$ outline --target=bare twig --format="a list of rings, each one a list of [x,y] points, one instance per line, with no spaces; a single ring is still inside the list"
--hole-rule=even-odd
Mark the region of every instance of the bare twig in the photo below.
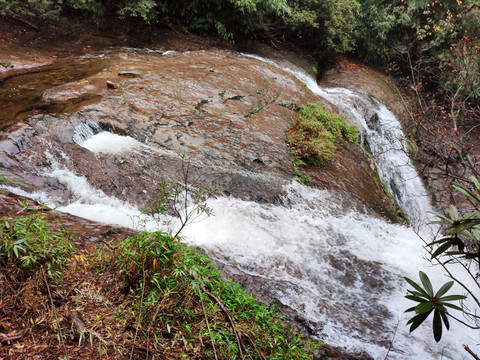
[[[384,360],[387,360],[388,358],[388,356],[393,347],[397,331],[398,331],[398,328],[401,321],[397,313],[397,323],[394,329],[392,339],[389,346],[386,354],[384,358]]]
[[[210,327],[203,302],[202,296],[200,296],[200,300],[203,312],[205,317],[207,328],[209,331],[210,329]],[[213,347],[215,358],[217,360],[219,360],[218,359],[215,346],[215,343],[212,339],[212,343],[211,341]]]
[[[16,20],[31,27],[33,29],[37,31],[39,31],[39,27],[36,25],[26,20],[20,18],[14,17],[12,17]]]
[[[447,312],[446,315],[447,315],[467,327],[475,330],[476,329],[480,329],[480,326],[473,326],[459,319],[451,314]]]
[[[26,333],[26,330],[24,330],[20,332],[20,333],[2,338],[1,340],[0,338],[0,344],[2,345],[6,345],[11,343],[12,342],[17,341],[23,338]]]
[[[476,360],[480,360],[480,359],[472,350],[471,351],[467,345],[463,345],[463,348]]]

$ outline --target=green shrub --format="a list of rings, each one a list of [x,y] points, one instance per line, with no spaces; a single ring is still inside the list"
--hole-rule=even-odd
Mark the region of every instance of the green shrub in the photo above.
[[[25,276],[34,276],[43,268],[47,276],[53,280],[58,280],[61,276],[63,267],[66,266],[68,258],[72,255],[74,248],[72,236],[63,230],[55,232],[51,232],[43,215],[31,215],[29,216],[20,216],[14,219],[0,218],[0,265],[2,268],[11,267],[19,269],[21,273],[20,277]]]
[[[343,139],[350,141],[358,141],[358,134],[355,127],[347,124],[345,120],[341,115],[333,113],[319,103],[303,105],[298,115],[293,119],[293,123],[287,134],[287,141],[294,149],[295,155],[314,165],[321,166],[331,161],[336,148],[335,144],[338,140]]]
[[[307,184],[311,183],[312,180],[309,175],[306,174],[301,168],[307,165],[304,161],[296,157],[292,163],[292,174],[293,174],[296,181],[302,184]]]
[[[312,351],[318,348],[319,344],[312,343],[289,330],[272,309],[261,304],[238,285],[230,281],[223,280],[220,273],[205,255],[198,254],[196,250],[184,246],[168,234],[161,232],[151,233],[143,232],[125,240],[116,246],[110,260],[118,268],[132,298],[133,303],[125,317],[134,316],[141,330],[139,336],[145,339],[156,339],[153,347],[161,347],[168,340],[174,339],[184,344],[186,349],[202,349],[202,353],[208,355],[212,358],[227,359],[241,358],[246,351],[256,358],[261,354],[265,359],[310,359]]]

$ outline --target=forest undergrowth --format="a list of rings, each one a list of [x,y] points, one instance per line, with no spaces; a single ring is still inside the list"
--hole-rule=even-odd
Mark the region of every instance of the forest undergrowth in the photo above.
[[[152,233],[142,232],[127,236],[120,231],[108,231],[103,238],[101,247],[94,243],[76,242],[74,234],[51,220],[52,211],[26,200],[17,214],[4,214],[0,219],[0,266],[2,274],[0,278],[0,358],[9,359],[185,359],[309,359],[320,346],[289,329],[272,308],[261,304],[234,282],[224,280],[209,259],[192,248],[186,247],[173,237],[160,231]]]

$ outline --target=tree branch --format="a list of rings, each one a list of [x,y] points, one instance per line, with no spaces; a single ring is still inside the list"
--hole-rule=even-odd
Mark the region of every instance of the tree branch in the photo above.
[[[476,360],[480,360],[480,359],[472,350],[471,351],[467,345],[463,345],[463,348]]]

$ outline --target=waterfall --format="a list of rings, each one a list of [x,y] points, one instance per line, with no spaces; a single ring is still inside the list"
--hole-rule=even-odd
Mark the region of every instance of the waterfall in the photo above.
[[[124,136],[112,133],[108,131],[104,131],[100,124],[92,121],[87,123],[82,123],[75,128],[75,133],[73,139],[77,144],[95,153],[116,154],[126,153],[142,146],[138,141],[129,136]]]
[[[75,132],[73,138],[74,141],[81,146],[88,140],[95,136],[95,135],[100,133],[104,131],[101,126],[101,125],[96,122],[92,121],[89,122],[83,123],[82,123],[78,125],[75,129]]]
[[[332,345],[345,347],[348,351],[366,351],[376,359],[403,359],[421,360],[438,359],[456,359],[462,342],[474,348],[479,336],[452,322],[450,331],[445,333],[440,344],[434,343],[430,326],[423,325],[410,336],[403,312],[413,304],[404,298],[407,286],[402,277],[416,278],[419,270],[424,270],[436,285],[445,282],[445,276],[423,258],[422,243],[412,228],[369,217],[348,208],[340,194],[289,182],[286,186],[278,202],[274,204],[262,204],[224,196],[208,202],[215,215],[186,227],[183,241],[190,245],[201,246],[227,266],[233,261],[240,272],[260,279],[268,295],[296,311],[307,323],[313,335]],[[380,176],[416,227],[425,221],[422,217],[430,208],[427,194],[404,149],[404,141],[399,122],[387,108],[374,99],[367,99],[349,90],[320,88],[312,78],[290,66],[281,66],[260,57],[248,55],[281,68],[305,83],[315,94],[335,104],[351,123],[358,125],[379,167]],[[162,228],[163,224],[143,215],[138,208],[94,188],[83,175],[74,173],[69,167],[68,154],[61,156],[48,154],[43,176],[56,179],[70,198],[55,199],[42,192],[28,194],[17,188],[8,188],[13,192],[31,197],[59,210],[96,221],[151,230]],[[107,132],[97,123],[86,123],[76,128],[74,142],[90,151],[130,157],[168,155],[170,151],[143,144],[132,138]],[[166,219],[176,226],[175,219]]]
[[[246,54],[240,54],[243,56],[253,58],[277,67],[291,74],[299,80],[305,83],[308,88],[315,94],[335,105],[350,123],[359,127],[362,142],[366,142],[379,169],[379,176],[413,225],[417,228],[426,224],[429,220],[428,212],[432,210],[428,194],[411,160],[408,156],[405,144],[405,139],[400,123],[393,113],[384,105],[375,99],[368,99],[350,90],[342,88],[323,88],[318,85],[316,80],[300,69],[296,69],[291,65],[281,65],[271,60],[256,55]]]
[[[365,137],[365,141],[378,167],[380,177],[389,191],[395,198],[398,204],[408,217],[412,225],[417,228],[425,226],[430,219],[429,213],[432,209],[428,194],[412,162],[407,153],[407,148],[404,134],[400,123],[393,113],[384,105],[374,99],[369,100],[349,90],[340,88],[322,89],[322,96],[337,106],[350,122],[362,124]]]

